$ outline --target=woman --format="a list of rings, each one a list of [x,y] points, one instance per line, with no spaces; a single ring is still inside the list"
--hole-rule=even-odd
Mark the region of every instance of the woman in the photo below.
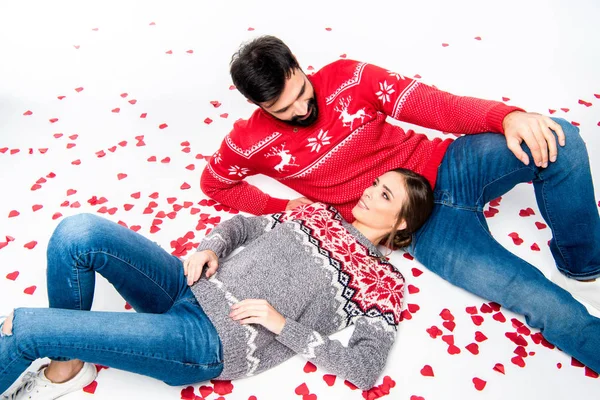
[[[83,214],[65,219],[56,229],[48,245],[48,278],[49,309],[16,309],[2,325],[0,343],[0,391],[5,391],[36,358],[49,357],[54,361],[36,373],[28,373],[22,382],[6,399],[52,399],[86,386],[96,378],[95,363],[152,376],[171,385],[183,385],[215,378],[234,379],[259,373],[298,353],[363,389],[372,388],[383,369],[400,319],[404,279],[376,248],[379,243],[404,247],[410,243],[412,234],[425,222],[433,206],[432,192],[427,180],[403,168],[381,175],[364,193],[352,212],[356,220],[350,225],[331,207],[318,203],[303,206],[284,213],[258,217],[237,216],[219,225],[199,244],[198,251],[183,263],[144,237],[116,224],[95,216]],[[93,298],[95,271],[104,276],[139,313],[89,312]],[[356,327],[347,346],[327,337],[351,324]],[[239,246],[246,246],[243,251],[223,260]],[[206,264],[205,279],[200,279]]]

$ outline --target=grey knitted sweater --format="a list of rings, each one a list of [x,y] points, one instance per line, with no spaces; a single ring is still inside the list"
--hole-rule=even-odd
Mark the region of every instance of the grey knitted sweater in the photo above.
[[[253,375],[273,367],[296,354],[301,354],[315,364],[351,382],[362,389],[369,389],[375,384],[384,367],[400,321],[404,284],[403,276],[390,264],[380,258],[381,254],[361,233],[343,219],[334,208],[320,203],[316,203],[283,213],[256,217],[236,216],[220,224],[200,243],[198,250],[212,249],[219,258],[219,269],[210,279],[202,278],[192,286],[193,292],[218,332],[223,346],[224,368],[218,379],[233,379]],[[259,325],[243,325],[229,318],[230,305],[247,298],[265,299],[287,319],[281,334],[276,335]],[[332,334],[352,324],[356,326],[347,346],[327,337]],[[239,246],[246,246],[243,250],[227,258]]]

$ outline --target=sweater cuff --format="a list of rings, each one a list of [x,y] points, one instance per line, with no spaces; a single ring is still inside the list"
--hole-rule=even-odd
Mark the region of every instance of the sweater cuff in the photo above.
[[[269,197],[264,209],[263,208],[262,214],[271,214],[283,211],[285,211],[287,205],[289,201],[289,200],[285,199],[281,199],[272,197]]]
[[[212,234],[205,238],[201,241],[197,248],[197,252],[205,250],[212,250],[219,258],[223,257],[227,247],[225,240],[218,234]]]
[[[297,321],[286,318],[285,324],[280,334],[275,337],[278,341],[298,354],[305,354],[306,347],[310,337],[312,330],[297,322]]]
[[[510,113],[514,111],[521,111],[525,112],[525,110],[521,108],[512,106],[508,106],[502,103],[498,103],[489,111],[486,117],[486,121],[492,132],[500,133],[504,134],[504,130],[502,124],[505,117]]]

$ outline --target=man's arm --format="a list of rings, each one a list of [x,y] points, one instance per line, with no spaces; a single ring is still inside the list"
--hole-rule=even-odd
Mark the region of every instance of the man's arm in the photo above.
[[[506,105],[500,102],[463,96],[457,96],[376,66],[368,65],[365,69],[364,78],[368,81],[372,93],[371,100],[378,109],[394,119],[450,133],[467,134],[493,132],[505,134],[508,148],[514,153],[517,158],[527,165],[529,161],[527,154],[520,148],[523,141],[531,150],[536,166],[546,167],[548,163],[556,160],[557,153],[556,146],[557,141],[552,131],[556,133],[560,145],[564,146],[564,134],[560,126],[549,117],[527,112],[520,108]]]
[[[224,140],[220,149],[213,156],[201,175],[200,184],[202,191],[211,198],[225,205],[256,215],[268,214],[291,209],[303,204],[309,204],[313,202],[305,197],[292,200],[276,198],[265,193],[258,188],[244,181],[245,177],[255,174],[253,169],[248,160],[234,153],[228,147]]]

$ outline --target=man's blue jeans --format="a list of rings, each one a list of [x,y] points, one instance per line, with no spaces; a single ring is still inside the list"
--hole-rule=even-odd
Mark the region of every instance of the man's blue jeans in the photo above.
[[[77,359],[138,373],[159,379],[171,385],[183,385],[207,380],[218,376],[223,368],[221,342],[214,327],[196,300],[183,275],[182,262],[151,241],[122,226],[93,215],[83,214],[67,218],[57,227],[49,242],[47,256],[48,260],[47,279],[50,308],[22,308],[14,310],[13,335],[0,337],[0,393],[4,392],[35,359],[46,357],[56,360]],[[137,312],[89,312],[93,301],[96,271],[105,277]]]
[[[505,138],[498,134],[469,135],[460,138],[451,144],[439,168],[437,182],[434,192],[435,204],[432,216],[417,233],[411,252],[423,265],[451,283],[524,316],[530,326],[540,329],[547,340],[593,369],[600,372],[600,319],[591,316],[584,307],[567,292],[551,282],[535,267],[509,252],[491,236],[483,212],[485,203],[502,195],[519,183],[532,181],[540,211],[553,233],[550,247],[558,269],[565,275],[580,280],[600,277],[600,221],[595,201],[587,151],[578,129],[564,120],[556,119],[566,134],[566,146],[558,148],[558,158],[545,169],[536,167],[528,149],[523,145],[530,158],[530,166],[525,166],[507,148]]]

